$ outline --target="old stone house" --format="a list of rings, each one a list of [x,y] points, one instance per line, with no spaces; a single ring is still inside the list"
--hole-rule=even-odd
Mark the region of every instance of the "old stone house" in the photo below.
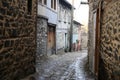
[[[30,74],[35,72],[35,61],[36,43],[36,34],[35,36],[36,28],[36,24],[37,6],[37,0],[0,0],[0,80],[19,80],[19,79],[24,77]]]
[[[58,18],[56,32],[56,44],[57,52],[61,52],[62,51],[63,53],[64,49],[68,49],[69,47],[70,33],[71,19],[71,14],[72,10],[71,12],[72,6],[72,5],[65,0],[58,0]]]
[[[88,45],[87,47],[88,43],[88,31],[86,26],[81,26],[81,50],[82,50],[88,49]]]
[[[38,0],[38,11],[37,15],[38,13],[38,17],[37,20],[38,18],[37,27],[37,57],[45,55],[49,55],[53,53],[56,53],[56,33],[57,17],[57,0]]]
[[[91,71],[97,76],[99,80],[120,80],[120,0],[88,0],[89,2],[90,11],[89,14],[89,39],[88,43],[89,51],[88,49],[89,55],[89,66]]]
[[[72,35],[73,39],[72,37],[73,41],[72,39],[73,43],[72,41],[73,48],[72,46],[73,49],[71,50],[75,51],[79,51],[80,50],[81,42],[81,26],[83,25],[78,22],[74,20],[73,21],[73,37]]]

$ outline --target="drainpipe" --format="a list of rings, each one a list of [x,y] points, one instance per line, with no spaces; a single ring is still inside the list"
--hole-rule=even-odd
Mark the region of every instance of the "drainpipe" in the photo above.
[[[72,48],[73,36],[73,20],[74,8],[74,0],[72,0],[72,9],[71,16],[71,20],[70,33],[70,50],[68,51],[72,52]]]

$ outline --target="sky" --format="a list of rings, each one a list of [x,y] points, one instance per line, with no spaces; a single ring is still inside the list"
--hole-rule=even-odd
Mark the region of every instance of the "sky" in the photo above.
[[[81,4],[80,5],[81,1],[83,2],[87,2],[87,0],[78,0],[74,0],[74,6],[76,9],[74,11],[74,20],[78,21],[79,22],[85,26],[86,28],[88,25],[88,19],[89,15],[88,14],[89,10],[89,6],[87,5]],[[69,2],[72,4],[72,0],[66,0]]]

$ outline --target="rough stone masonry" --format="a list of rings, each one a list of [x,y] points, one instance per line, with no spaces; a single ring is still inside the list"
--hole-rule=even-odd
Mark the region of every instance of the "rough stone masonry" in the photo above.
[[[24,77],[30,74],[35,72],[35,66],[34,68],[35,60],[35,54],[36,44],[35,40],[36,24],[37,6],[37,0],[0,0],[0,80],[19,80],[19,79]]]
[[[41,56],[46,56],[47,54],[47,33],[48,35],[47,30],[48,23],[47,25],[48,21],[47,17],[46,17],[39,15],[37,18],[37,48],[36,59],[37,63],[39,61]]]
[[[100,69],[99,68],[100,76],[100,80],[120,80],[120,0],[110,0],[110,1],[105,3],[104,1],[103,6],[105,7],[103,7],[101,27],[101,37],[100,42],[101,40],[100,47],[100,55],[101,53],[100,61],[100,65],[99,63]]]
[[[100,25],[101,25],[100,28],[100,46],[98,45],[100,49],[98,52],[100,53],[99,68],[99,80],[120,80],[120,0],[96,0],[92,1],[94,0],[89,0],[90,11],[89,26],[89,45],[88,43],[89,49],[89,64],[91,64],[94,57],[92,57],[94,52],[95,47],[93,46],[95,42],[93,39],[96,38],[92,35],[95,35],[95,30],[93,26],[94,21],[93,17],[95,16],[93,14],[95,9],[97,9],[97,5],[98,7],[100,1],[103,1],[102,4],[101,16]],[[90,65],[90,70],[93,66]],[[94,65],[93,63],[92,65]]]

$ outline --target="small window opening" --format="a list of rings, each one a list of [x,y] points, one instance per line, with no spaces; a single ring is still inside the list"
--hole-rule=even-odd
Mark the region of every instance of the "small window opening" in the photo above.
[[[28,14],[31,14],[32,10],[32,0],[28,0],[28,6],[27,4],[28,10]]]
[[[53,8],[53,0],[51,0],[51,8]]]
[[[56,0],[54,0],[54,8],[56,11]]]
[[[51,0],[51,9],[52,7],[55,11],[56,9],[56,0]]]
[[[40,3],[42,3],[42,0],[39,0]]]
[[[44,4],[47,5],[47,0],[44,0]]]

